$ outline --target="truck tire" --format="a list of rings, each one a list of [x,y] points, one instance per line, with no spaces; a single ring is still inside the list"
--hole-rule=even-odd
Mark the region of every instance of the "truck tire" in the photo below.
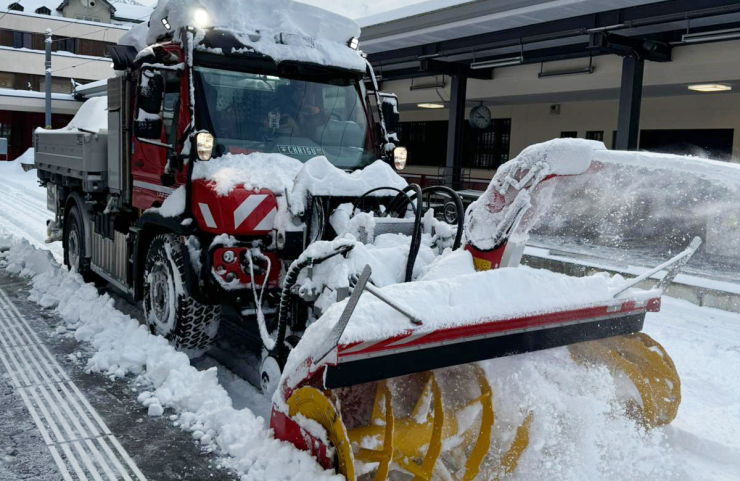
[[[153,334],[163,336],[177,349],[185,353],[192,359],[205,354],[215,341],[217,337],[220,320],[221,307],[201,304],[191,297],[187,291],[184,274],[185,270],[186,254],[176,236],[168,233],[154,238],[150,245],[145,264],[144,279],[144,309],[148,326]]]
[[[66,216],[66,227],[64,231],[64,261],[65,265],[79,273],[87,282],[90,272],[90,261],[85,257],[84,246],[85,235],[83,218],[78,206],[74,205],[70,209]]]

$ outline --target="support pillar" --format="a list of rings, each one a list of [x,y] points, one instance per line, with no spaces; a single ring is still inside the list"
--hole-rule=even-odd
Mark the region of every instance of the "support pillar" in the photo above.
[[[45,129],[52,129],[52,58],[52,33],[51,29],[46,29],[45,34]]]
[[[465,114],[466,98],[467,77],[463,76],[452,76],[451,81],[451,93],[447,142],[446,165],[444,183],[448,186],[457,189],[461,188],[462,173],[463,167],[463,141]]]
[[[617,150],[637,150],[638,146],[640,116],[644,67],[644,59],[637,56],[628,56],[623,58],[622,75],[619,103],[618,124],[616,146]]]

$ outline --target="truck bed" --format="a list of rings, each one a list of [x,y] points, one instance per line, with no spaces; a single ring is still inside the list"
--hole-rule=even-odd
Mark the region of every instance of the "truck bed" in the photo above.
[[[86,132],[75,129],[66,131],[62,130],[46,131],[39,129],[35,134],[35,162],[40,178],[48,180],[56,175],[80,180],[85,191],[90,192],[104,192],[107,188],[108,166],[107,160],[108,152],[108,133],[104,130],[98,133]]]

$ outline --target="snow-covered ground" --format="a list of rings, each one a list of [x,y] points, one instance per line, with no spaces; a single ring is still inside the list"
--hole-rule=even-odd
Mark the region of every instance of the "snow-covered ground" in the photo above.
[[[740,377],[740,315],[696,306],[666,297],[662,312],[648,315],[645,330],[665,347],[675,362],[682,380],[682,402],[677,419],[669,426],[646,433],[631,420],[615,412],[611,403],[616,386],[613,377],[603,369],[586,369],[574,363],[563,348],[482,363],[493,386],[497,430],[516,424],[524,407],[535,411],[530,444],[511,479],[605,479],[609,480],[638,479],[725,480],[740,479]],[[35,275],[30,299],[55,309],[68,326],[58,333],[91,343],[96,352],[86,364],[92,376],[101,374],[148,386],[149,393],[138,396],[153,416],[163,414],[200,441],[206,449],[213,449],[246,480],[298,479],[341,479],[320,469],[311,457],[273,439],[265,421],[270,401],[208,358],[192,368],[184,355],[175,353],[165,340],[153,336],[133,319],[117,310],[111,299],[51,262],[61,254],[60,244],[45,245],[45,220],[51,217],[45,208],[45,191],[36,185],[34,172],[24,174],[17,163],[0,163],[0,239],[8,235],[27,240],[32,246],[17,247],[7,256],[11,271]],[[52,257],[36,249],[51,249]]]
[[[53,215],[46,207],[47,203],[46,190],[39,187],[35,171],[24,173],[20,162],[33,164],[33,151],[29,150],[24,155],[12,162],[0,162],[0,234],[17,236],[28,240],[32,245],[49,249],[56,257],[61,258],[62,248],[60,243],[46,245],[47,232],[46,221],[53,219]]]

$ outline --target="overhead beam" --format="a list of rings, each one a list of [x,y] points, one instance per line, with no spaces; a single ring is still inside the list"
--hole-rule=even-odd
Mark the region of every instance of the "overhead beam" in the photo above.
[[[616,146],[617,150],[637,150],[638,146],[640,116],[642,95],[644,66],[644,59],[637,56],[626,56],[623,60],[619,105],[618,122]]]
[[[670,0],[651,4],[635,6],[593,14],[579,16],[500,31],[491,32],[410,47],[368,54],[368,58],[373,65],[388,65],[418,60],[421,57],[433,55],[437,58],[457,54],[462,54],[475,50],[492,49],[551,40],[569,38],[588,35],[591,31],[610,27],[633,28],[664,23],[683,21],[689,18],[695,19],[740,12],[740,4],[735,0]],[[372,38],[372,26],[363,29]],[[697,8],[697,2],[702,6]]]
[[[489,80],[493,78],[493,69],[472,69],[467,65],[461,63],[449,62],[445,62],[433,59],[421,59],[420,71],[429,75],[442,74],[452,76],[459,76],[476,79]]]
[[[663,62],[671,61],[672,47],[670,44],[656,40],[624,36],[604,31],[590,33],[588,49],[592,52],[602,54],[614,54],[624,56],[637,56],[644,60]]]

